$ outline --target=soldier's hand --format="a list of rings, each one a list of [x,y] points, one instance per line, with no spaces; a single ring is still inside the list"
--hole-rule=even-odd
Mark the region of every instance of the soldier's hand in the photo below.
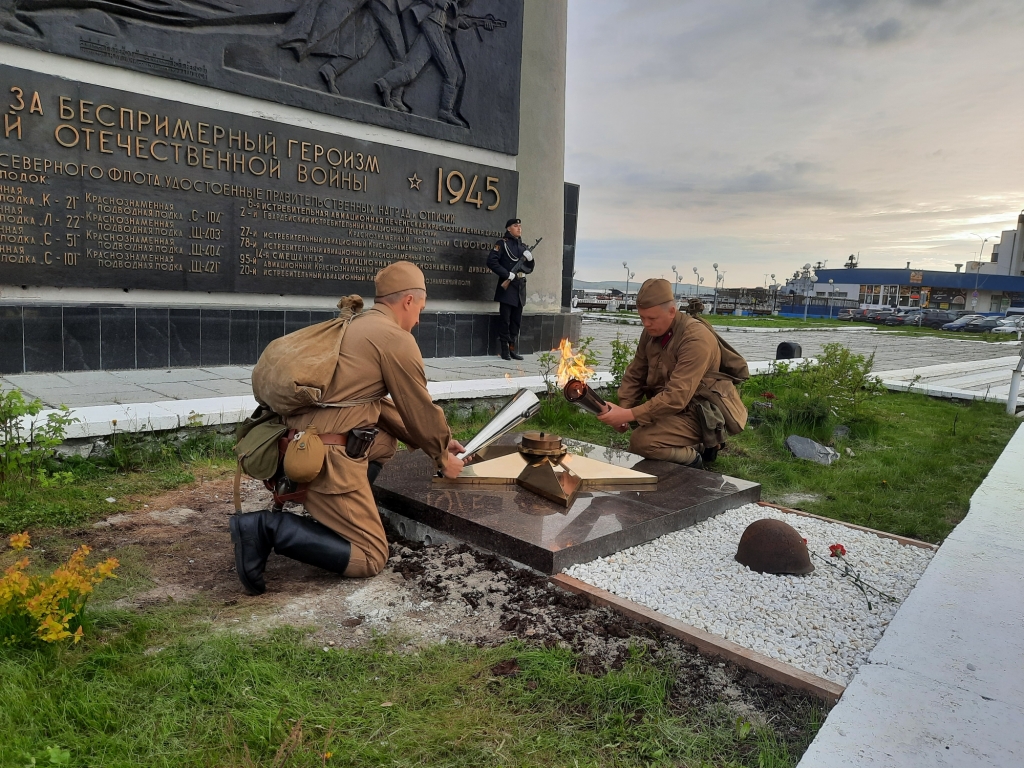
[[[597,416],[599,420],[620,432],[625,431],[629,423],[634,420],[632,410],[622,408],[614,404],[609,404],[609,409],[604,413]]]
[[[442,473],[445,478],[454,479],[460,475],[465,463],[454,454],[449,452],[445,458],[445,467]]]
[[[455,454],[461,453],[465,451],[465,447],[460,443],[452,438],[447,447],[448,452]]]

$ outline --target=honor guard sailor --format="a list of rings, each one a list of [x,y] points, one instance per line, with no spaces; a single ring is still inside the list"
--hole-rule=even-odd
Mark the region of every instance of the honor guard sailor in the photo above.
[[[632,421],[637,423],[630,437],[630,451],[648,458],[667,461],[698,468],[715,459],[727,436],[743,431],[748,413],[734,384],[750,378],[745,360],[702,319],[679,312],[669,282],[663,279],[651,279],[644,283],[637,295],[637,309],[644,327],[634,358],[626,369],[618,394],[619,403],[597,418],[623,433]]]
[[[270,551],[350,577],[371,577],[383,570],[389,555],[388,543],[370,486],[383,465],[395,455],[398,440],[427,453],[445,477],[457,477],[464,464],[455,454],[464,448],[453,440],[442,409],[433,403],[428,390],[422,357],[412,333],[427,299],[422,270],[408,262],[395,262],[375,276],[376,298],[372,308],[354,315],[342,336],[333,376],[316,405],[284,417],[289,436],[314,433],[323,441],[325,457],[321,469],[308,484],[303,505],[313,520],[286,512],[265,511],[233,515],[230,524],[238,574],[244,587],[253,595],[265,592],[264,571]],[[291,361],[298,371],[302,360]]]
[[[532,252],[521,240],[522,230],[521,219],[515,218],[506,222],[506,233],[495,245],[487,258],[487,267],[499,277],[493,301],[499,302],[499,322],[498,331],[501,358],[505,360],[524,360],[517,350],[519,335],[526,298],[526,275],[532,273],[535,265]]]

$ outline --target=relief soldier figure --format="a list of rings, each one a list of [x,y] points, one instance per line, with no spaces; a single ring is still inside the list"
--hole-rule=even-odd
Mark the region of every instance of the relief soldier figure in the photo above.
[[[280,47],[293,50],[300,62],[310,55],[331,57],[329,61],[318,71],[333,94],[341,95],[336,83],[337,78],[368,54],[379,38],[383,40],[391,56],[393,66],[397,66],[407,53],[406,46],[400,22],[400,15],[413,4],[414,0],[307,0],[294,15],[283,33]],[[395,96],[401,104],[401,93]],[[346,42],[350,37],[351,45],[346,47]]]
[[[443,81],[438,114],[438,119],[460,127],[470,127],[459,113],[458,106],[466,77],[466,73],[453,38],[458,30],[482,27],[490,32],[506,23],[489,16],[481,18],[466,16],[462,8],[472,0],[417,0],[411,8],[420,32],[411,45],[403,61],[376,82],[384,107],[408,111],[397,94],[416,79],[428,63],[433,60],[441,73]]]

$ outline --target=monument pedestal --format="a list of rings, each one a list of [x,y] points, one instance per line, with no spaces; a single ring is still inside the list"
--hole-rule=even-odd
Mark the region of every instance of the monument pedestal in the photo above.
[[[647,491],[634,490],[581,492],[568,509],[516,485],[479,485],[451,486],[434,484],[435,464],[422,452],[402,451],[383,468],[374,487],[375,498],[381,505],[412,520],[552,575],[575,563],[586,562],[643,543],[729,510],[760,499],[760,485],[702,470],[691,469],[667,462],[648,460],[629,452],[576,442],[569,450],[604,462],[658,476],[657,490]],[[499,442],[510,444],[519,436],[511,434]]]

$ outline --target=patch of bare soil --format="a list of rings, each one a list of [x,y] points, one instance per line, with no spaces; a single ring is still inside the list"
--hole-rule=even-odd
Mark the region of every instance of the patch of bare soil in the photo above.
[[[273,554],[266,570],[267,594],[248,597],[236,577],[227,519],[233,512],[230,478],[196,485],[165,494],[134,513],[117,515],[75,533],[75,537],[99,551],[115,553],[126,546],[142,550],[154,587],[119,602],[125,607],[141,608],[169,601],[185,601],[201,595],[218,609],[214,625],[254,633],[285,624],[310,628],[310,642],[318,646],[357,647],[386,632],[399,641],[398,650],[413,650],[433,643],[454,641],[493,646],[514,637],[537,646],[570,648],[580,656],[579,671],[599,676],[624,665],[631,646],[644,648],[649,658],[672,667],[677,677],[670,696],[674,704],[686,708],[723,704],[752,722],[772,722],[779,733],[800,741],[810,699],[736,666],[701,656],[679,640],[602,608],[593,608],[585,598],[553,587],[545,577],[464,545],[429,547],[395,538],[387,568],[375,578],[364,580],[345,579]],[[270,496],[258,481],[243,482],[243,510],[267,509]],[[515,674],[512,669],[494,674]]]

